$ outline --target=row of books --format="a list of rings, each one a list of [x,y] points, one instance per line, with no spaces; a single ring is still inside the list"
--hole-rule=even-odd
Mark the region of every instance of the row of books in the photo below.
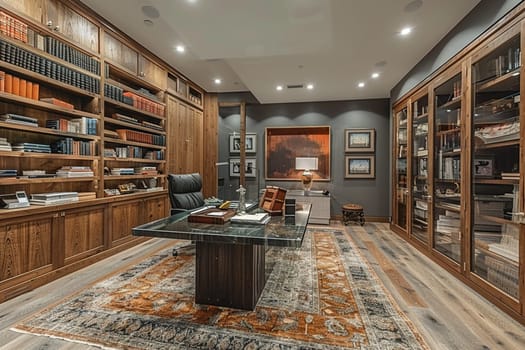
[[[111,169],[110,170],[110,174],[113,175],[135,175],[135,173],[134,168],[113,168]]]
[[[134,158],[139,159],[160,160],[164,160],[164,151],[162,150],[153,151],[141,147],[135,146],[124,146],[126,147],[104,148],[104,157],[113,158]]]
[[[83,69],[98,75],[100,74],[100,62],[92,57],[60,41],[53,37],[46,36],[44,37],[45,47],[45,51],[50,54],[58,58],[70,63]]]
[[[51,146],[46,144],[30,143],[17,143],[12,146],[12,150],[15,151],[25,152],[44,153],[51,153]]]
[[[162,117],[164,116],[165,109],[164,105],[153,101],[147,98],[138,95],[133,92],[129,91],[123,92],[123,97],[127,97],[131,99],[132,103],[130,104],[134,107],[141,110],[155,114]]]
[[[5,177],[16,177],[17,175],[17,170],[15,169],[0,169],[0,177],[4,178]]]
[[[97,119],[85,117],[80,118],[70,119],[55,119],[46,121],[46,127],[52,129],[67,132],[83,134],[92,135],[97,135]]]
[[[117,129],[116,131],[121,139],[124,140],[144,143],[156,145],[163,146],[165,145],[166,139],[165,135],[154,135],[142,132],[126,129]]]
[[[128,168],[129,167],[119,168],[111,168],[110,170],[110,174],[113,175],[158,175],[159,173],[155,166],[143,166],[142,167]]]
[[[75,140],[72,138],[66,138],[54,142],[51,146],[52,153],[75,155],[91,156],[96,154],[96,146],[94,141],[89,141]]]
[[[108,97],[112,99],[120,102],[124,102],[123,95],[123,89],[117,86],[108,83],[104,83],[104,96]]]
[[[50,78],[81,89],[97,94],[100,92],[100,80],[94,77],[77,71],[31,52],[0,39],[0,60],[17,66],[43,75]]]
[[[3,71],[0,71],[0,92],[4,92],[31,99],[38,100],[39,96],[40,85],[38,83],[23,79],[17,76],[12,75]]]
[[[27,43],[28,41],[28,26],[23,22],[9,15],[2,11],[0,11],[0,33],[1,33],[11,38],[22,41],[22,42]]]
[[[112,118],[122,121],[134,124],[140,125],[144,127],[161,131],[165,130],[164,129],[161,125],[143,120],[141,121],[136,118],[118,113],[112,113]]]
[[[38,127],[38,120],[35,118],[25,116],[11,113],[6,113],[1,115],[0,116],[0,121],[7,123],[26,125],[34,127]]]

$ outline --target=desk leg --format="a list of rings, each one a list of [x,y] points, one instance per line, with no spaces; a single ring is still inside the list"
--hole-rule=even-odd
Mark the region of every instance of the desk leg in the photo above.
[[[196,241],[196,250],[195,299],[196,303],[229,307],[248,310],[254,309],[266,282],[265,277],[265,250],[263,245],[251,245],[216,243]]]

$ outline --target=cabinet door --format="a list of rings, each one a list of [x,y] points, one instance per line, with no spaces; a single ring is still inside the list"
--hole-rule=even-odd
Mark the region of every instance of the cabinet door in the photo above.
[[[461,131],[462,101],[462,73],[457,71],[453,76],[437,86],[434,90],[434,157],[433,186],[434,193],[433,208],[433,248],[458,264],[461,260],[462,236],[461,227],[465,226],[465,222],[461,223],[461,169],[462,155],[461,151],[462,137]]]
[[[425,94],[412,103],[412,127],[411,134],[412,138],[411,159],[411,184],[412,188],[411,203],[411,236],[426,244],[429,242],[429,222],[430,218],[429,213],[430,204],[431,197],[429,193],[429,117],[428,109],[429,105],[428,95]]]
[[[58,224],[56,218],[51,216],[42,216],[44,217],[30,219],[24,218],[20,221],[0,225],[0,282],[12,278],[16,277],[37,269],[48,267],[51,271],[52,261],[52,237],[56,236]]]
[[[197,172],[202,173],[203,165],[203,113],[179,101],[174,98],[170,97],[168,101],[169,117],[169,130],[168,134],[176,136],[170,138],[169,152],[168,171],[174,173],[186,173]]]
[[[25,15],[40,23],[43,17],[44,0],[2,0],[2,5],[8,8],[12,9],[17,12]]]
[[[144,223],[153,221],[168,216],[167,209],[167,196],[163,195],[165,196],[146,199],[144,201],[144,208],[145,216]]]
[[[99,52],[99,28],[85,17],[70,8],[58,0],[46,0],[46,10],[44,23],[54,30],[58,32],[79,45],[84,48],[95,52]]]
[[[111,231],[111,245],[114,246],[126,242],[131,238],[132,228],[143,223],[143,202],[140,200],[130,201],[111,205],[110,223]]]
[[[106,32],[104,35],[104,56],[112,62],[117,64],[129,71],[131,73],[135,75],[138,73],[138,53],[134,50]]]
[[[104,245],[104,206],[98,206],[96,207],[88,207],[65,212],[64,221],[64,234],[65,260],[66,264],[79,259],[96,253],[102,250]]]
[[[405,232],[407,232],[407,211],[408,183],[407,172],[408,132],[408,116],[406,106],[402,106],[399,110],[395,111],[395,120],[394,125],[395,129],[394,162],[394,182],[393,186],[394,190],[393,220],[393,224]]]
[[[150,83],[158,87],[163,90],[165,90],[167,86],[167,72],[162,68],[148,59],[141,55],[139,55],[139,70],[138,76]]]
[[[523,143],[520,139],[520,130],[523,141],[523,129],[520,124],[522,118],[520,114],[520,79],[523,75],[521,64],[521,56],[519,27],[512,38],[508,32],[498,40],[498,46],[488,46],[492,51],[483,53],[482,58],[474,57],[472,69],[472,106],[471,131],[474,141],[471,146],[471,189],[470,202],[472,222],[471,227],[471,237],[470,264],[472,273],[514,300],[518,299],[523,280],[520,282],[520,252],[523,211],[523,184],[520,184],[520,175],[523,162]]]

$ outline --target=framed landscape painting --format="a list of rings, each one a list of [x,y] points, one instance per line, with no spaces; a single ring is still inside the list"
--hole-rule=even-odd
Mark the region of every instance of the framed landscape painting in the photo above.
[[[375,156],[363,155],[365,156],[345,156],[345,178],[375,178]]]
[[[291,180],[300,181],[301,175],[305,169],[296,169],[296,162],[298,158],[315,158],[317,162],[317,169],[309,169],[313,174],[314,180],[319,181],[330,181],[330,126],[304,126],[302,127],[268,127],[265,131],[265,178],[268,180]]]
[[[375,152],[375,129],[345,129],[345,152]]]

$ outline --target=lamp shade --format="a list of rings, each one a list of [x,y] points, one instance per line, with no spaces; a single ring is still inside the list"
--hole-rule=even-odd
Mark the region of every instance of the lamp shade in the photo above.
[[[295,168],[298,170],[317,170],[318,168],[318,158],[316,157],[296,157],[295,160]]]

